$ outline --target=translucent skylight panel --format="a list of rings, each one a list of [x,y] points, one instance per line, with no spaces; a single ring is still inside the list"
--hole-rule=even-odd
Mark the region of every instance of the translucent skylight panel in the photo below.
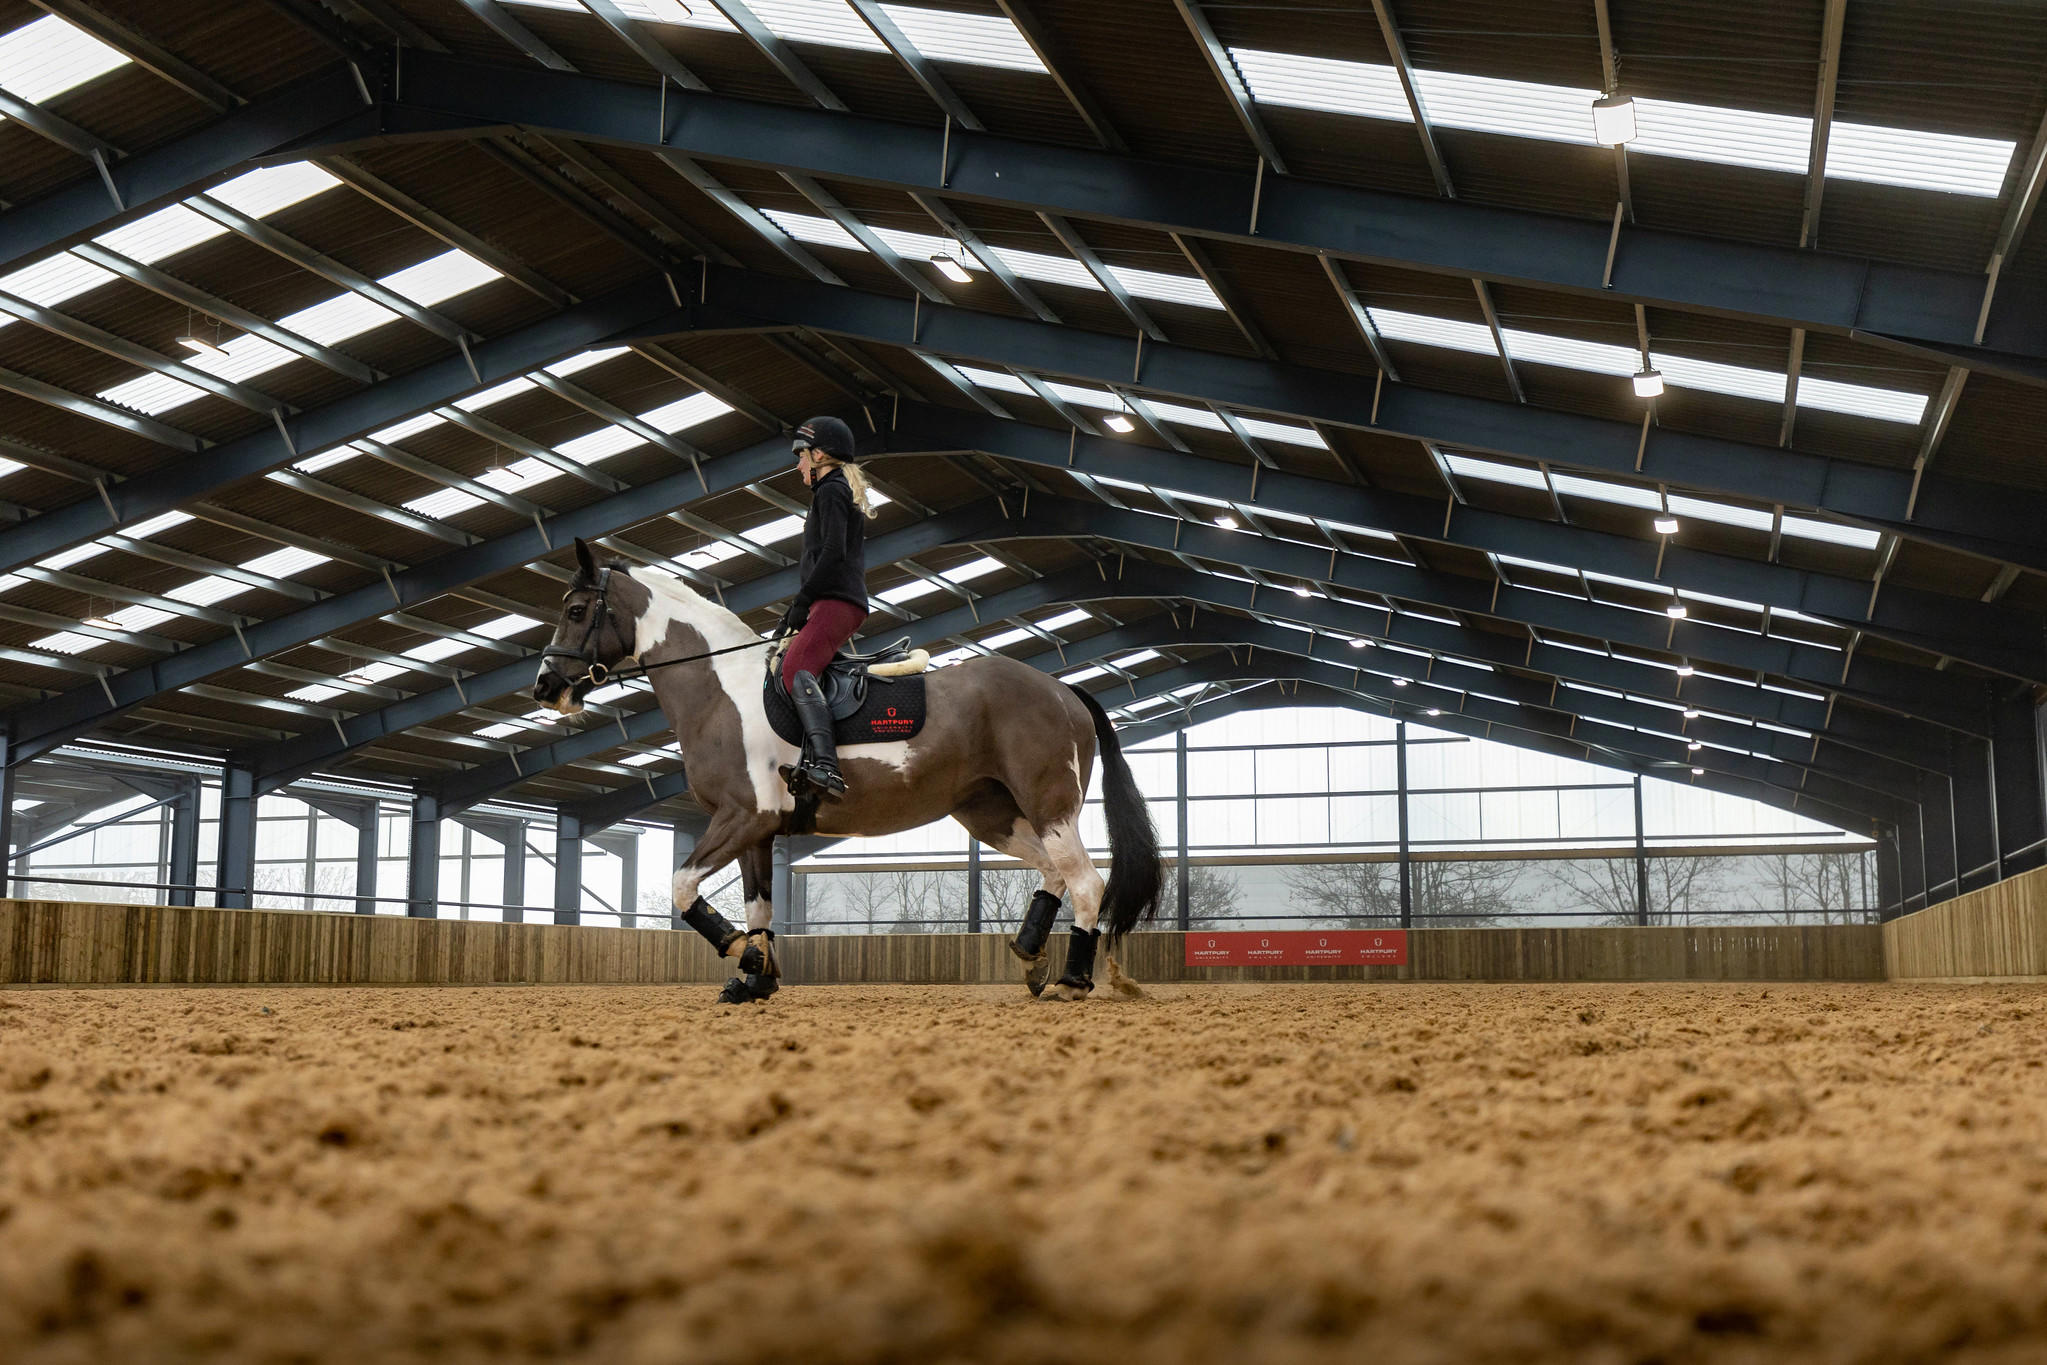
[[[128,57],[57,16],[48,16],[0,35],[0,87],[28,102],[39,104],[129,63]]]
[[[334,344],[398,320],[398,315],[362,296],[351,292],[343,294],[278,320],[281,327],[322,344]]]
[[[1006,248],[994,248],[995,254],[1018,275],[1036,281],[1101,292],[1103,287],[1079,261],[1070,257]]]
[[[1829,177],[1885,183],[1983,197],[1999,196],[2015,145],[2008,141],[1835,121],[1829,132],[1825,173]]]
[[[134,604],[109,613],[107,619],[128,630],[135,631],[144,631],[173,619],[174,613],[161,609],[140,604]]]
[[[538,627],[545,624],[534,618],[514,613],[509,613],[469,628],[473,633],[493,639],[505,639]]]
[[[526,724],[518,722],[503,722],[483,727],[475,732],[479,736],[492,739],[506,739],[523,733],[529,728]],[[532,0],[515,0],[520,3],[532,3]]]
[[[279,578],[288,578],[309,568],[328,562],[328,557],[299,547],[287,546],[245,562],[240,567],[249,572]]]
[[[1562,337],[1510,328],[1503,328],[1510,356],[1518,362],[1538,363],[1615,376],[1631,376],[1640,369],[1640,354],[1634,347]]]
[[[145,539],[193,520],[192,515],[177,511],[171,511],[146,520],[128,529],[125,534],[136,539]]]
[[[645,443],[641,438],[625,428],[614,425],[608,425],[594,432],[563,442],[555,447],[559,453],[579,463],[594,463]]]
[[[889,4],[881,7],[916,49],[931,59],[1043,73],[1044,66],[1018,29],[1007,17]]]
[[[650,751],[630,755],[622,760],[624,766],[647,766],[663,760],[673,758],[674,755],[658,751]]]
[[[1048,390],[1064,401],[1078,405],[1111,412],[1127,411],[1127,406],[1121,398],[1111,392],[1058,381],[1042,381]]]
[[[223,354],[203,353],[184,357],[186,363],[195,368],[238,383],[298,359],[296,354],[260,336],[245,334],[220,343]]]
[[[1381,308],[1366,308],[1366,313],[1379,333],[1387,339],[1436,346],[1479,354],[1498,356],[1498,351],[1491,332],[1487,325]]]
[[[173,205],[102,234],[95,240],[107,249],[144,263],[151,263],[168,257],[226,232],[227,228],[181,205]]]
[[[972,253],[966,251],[959,242],[949,237],[890,228],[871,228],[882,241],[899,255],[912,261],[927,260],[936,255],[943,255],[956,259],[965,269],[982,272],[985,268]]]
[[[1032,631],[1020,628],[1014,628],[997,633],[979,642],[985,649],[1000,650],[1021,642],[1038,638]]]
[[[1220,310],[1224,306],[1210,286],[1200,277],[1157,272],[1133,267],[1110,265],[1109,270],[1129,293],[1144,298],[1196,307]]]
[[[788,515],[747,529],[741,533],[745,538],[758,544],[773,544],[800,534],[804,528],[806,519],[802,516]]]
[[[1078,671],[1059,675],[1060,681],[1069,684],[1079,684],[1098,678],[1108,676],[1108,670],[1100,666],[1092,666]]]
[[[115,279],[114,274],[68,253],[60,253],[0,277],[0,289],[45,307],[53,307],[67,299]]]
[[[1182,425],[1215,431],[1228,431],[1227,422],[1208,409],[1146,399],[1145,404],[1147,409],[1161,419]]]
[[[791,238],[814,245],[828,246],[857,251],[866,250],[854,235],[833,219],[773,210],[762,210],[763,216]]]
[[[631,349],[627,347],[612,347],[586,351],[546,367],[546,372],[560,378],[567,378],[579,372],[628,353]]]
[[[1767,511],[1720,503],[1672,493],[1669,498],[1670,511],[1676,516],[1697,518],[1753,530],[1769,531],[1773,525],[1773,514]]]
[[[1880,533],[1862,528],[1787,514],[1782,519],[1783,534],[1866,550],[1875,549],[1880,542]]]
[[[1042,629],[1055,632],[1069,626],[1093,619],[1090,612],[1084,609],[1074,608],[1035,623]]]
[[[462,640],[443,638],[436,638],[403,651],[404,657],[423,662],[439,662],[468,650],[474,646]]]
[[[1317,449],[1329,449],[1326,442],[1314,429],[1252,417],[1239,417],[1238,421],[1250,435],[1262,439]]]
[[[1392,67],[1255,49],[1231,48],[1228,54],[1256,103],[1306,108],[1388,120],[1409,121],[1412,117],[1396,71]]]
[[[331,449],[295,463],[292,468],[300,473],[312,475],[347,462],[358,457],[362,453],[350,445]]]
[[[386,444],[393,444],[442,424],[444,419],[432,413],[425,413],[371,433],[373,439]]]
[[[1130,668],[1142,663],[1157,659],[1163,656],[1156,649],[1144,649],[1118,658],[1111,661],[1112,665],[1119,668]]]
[[[100,392],[97,397],[139,413],[154,415],[206,396],[205,391],[164,374],[148,371],[138,377]]]
[[[1802,406],[1915,425],[1921,421],[1928,401],[1924,395],[1904,391],[1849,384],[1803,375],[1798,386],[1798,404]]]
[[[748,0],[748,6],[769,29],[786,40],[885,53],[887,47],[843,0]]]
[[[1558,494],[1583,498],[1613,504],[1660,511],[1663,504],[1661,495],[1654,490],[1553,472],[1551,478]]]
[[[523,376],[519,376],[458,400],[452,405],[463,411],[472,411],[532,391],[538,387],[534,381]]]
[[[50,652],[69,656],[77,655],[110,642],[99,637],[67,631],[43,637],[30,642],[33,646]]]
[[[1537,469],[1511,465],[1457,454],[1446,454],[1444,458],[1452,473],[1458,477],[1475,479],[1546,491],[1547,487],[1542,472]]]
[[[1808,117],[1771,114],[1748,110],[1637,97],[1634,101],[1637,117],[1637,137],[1627,145],[1631,154],[1659,155],[1750,167],[1803,175],[1810,160],[1811,121]],[[1586,126],[1590,127],[1589,99],[1586,108]]]
[[[84,544],[75,544],[66,551],[59,551],[47,559],[35,561],[36,569],[69,569],[74,565],[81,565],[93,557],[106,554],[106,546],[89,541]]]
[[[379,282],[390,290],[419,305],[430,306],[502,277],[501,272],[463,251],[453,249],[440,255],[382,278]]]
[[[447,488],[404,503],[405,509],[422,516],[437,519],[445,519],[484,505],[484,500],[459,489]]]
[[[292,690],[286,694],[291,699],[315,703],[324,702],[346,694],[349,689],[328,684],[311,684]]]
[[[639,415],[642,420],[667,434],[676,434],[733,412],[731,405],[709,393],[699,392]]]
[[[1413,75],[1429,120],[1434,125],[1548,140],[1585,144],[1593,144],[1590,104],[1600,95],[1596,90],[1554,86],[1517,80],[1417,69]],[[1400,118],[1409,117],[1403,98]]]
[[[249,586],[236,580],[216,575],[210,575],[169,589],[163,595],[176,600],[202,606],[215,605],[250,590]]]
[[[249,172],[206,192],[207,197],[218,201],[250,217],[264,217],[340,185],[342,181],[310,162],[297,162]]]
[[[952,367],[977,386],[995,391],[1024,395],[1033,395],[1036,391],[1020,377],[1004,372],[992,371],[970,366],[961,365]],[[927,360],[936,368],[947,363],[927,356]],[[1125,486],[1136,488],[1143,485],[1130,484]]]

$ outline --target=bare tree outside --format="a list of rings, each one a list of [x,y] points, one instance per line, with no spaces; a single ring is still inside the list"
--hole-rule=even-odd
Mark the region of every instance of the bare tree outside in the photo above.
[[[1237,875],[1225,867],[1195,864],[1189,867],[1188,901],[1189,927],[1193,929],[1214,929],[1237,917],[1237,906],[1241,896],[1241,885]],[[1178,860],[1168,859],[1165,864],[1164,879],[1159,915],[1161,921],[1172,921],[1177,915]]]
[[[1411,903],[1416,925],[1424,927],[1472,927],[1490,925],[1519,911],[1522,901],[1513,864],[1481,860],[1431,859],[1411,862]],[[1346,862],[1302,865],[1288,871],[1288,888],[1311,915],[1310,927],[1366,927],[1400,920],[1399,865],[1392,862]]]
[[[1812,853],[1776,853],[1760,857],[1761,876],[1751,888],[1741,917],[1768,923],[1846,923],[1856,920],[1864,906],[1864,852],[1843,850]]]
[[[1649,885],[1648,924],[1685,924],[1705,921],[1713,916],[1713,898],[1724,888],[1721,861],[1707,856],[1650,857],[1647,861]],[[1633,924],[1638,916],[1635,860],[1628,856],[1590,859],[1546,860],[1541,864],[1541,876],[1551,887],[1600,913],[1605,923]]]

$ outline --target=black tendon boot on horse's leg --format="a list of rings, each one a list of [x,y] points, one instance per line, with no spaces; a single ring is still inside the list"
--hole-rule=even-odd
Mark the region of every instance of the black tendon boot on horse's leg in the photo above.
[[[1025,984],[1035,998],[1041,995],[1050,974],[1046,946],[1061,903],[1061,897],[1042,889],[1033,895],[1016,936],[1007,947],[1023,965]]]
[[[784,765],[780,771],[793,794],[801,795],[807,790],[815,792],[827,800],[837,801],[848,789],[837,763],[835,729],[829,706],[814,675],[807,672],[796,672],[791,680],[790,697],[798,716],[804,736],[802,752],[797,765]]]
[[[1070,1001],[1085,1000],[1094,988],[1092,973],[1096,948],[1100,938],[1100,930],[1084,930],[1075,924],[1071,930],[1065,973],[1053,986],[1051,992],[1054,998]]]

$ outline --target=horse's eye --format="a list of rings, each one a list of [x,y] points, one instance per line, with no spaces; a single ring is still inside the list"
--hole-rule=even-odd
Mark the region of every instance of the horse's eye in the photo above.
[[[578,603],[568,608],[567,615],[569,620],[576,622],[582,621],[586,610],[583,604]]]

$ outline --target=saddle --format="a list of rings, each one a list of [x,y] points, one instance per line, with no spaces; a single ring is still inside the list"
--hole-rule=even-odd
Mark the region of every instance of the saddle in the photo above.
[[[860,654],[842,651],[829,662],[819,682],[835,724],[835,736],[840,745],[882,742],[912,738],[920,731],[925,717],[925,684],[922,674],[929,664],[928,651],[910,648],[907,637],[872,653]],[[779,660],[773,658],[764,683],[765,708],[771,728],[785,742],[802,745],[801,723],[780,677]]]

